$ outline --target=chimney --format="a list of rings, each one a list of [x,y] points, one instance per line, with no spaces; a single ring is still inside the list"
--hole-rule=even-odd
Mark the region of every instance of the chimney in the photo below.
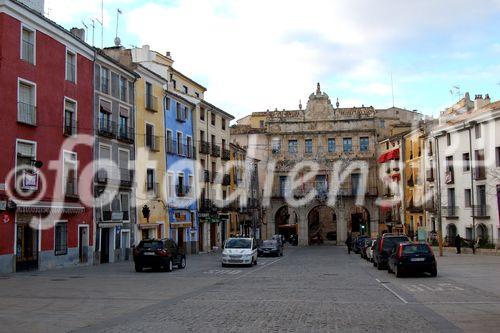
[[[77,38],[83,41],[85,41],[85,30],[81,28],[78,28],[74,27],[70,29],[70,33]]]
[[[166,57],[169,58],[171,58],[171,52],[169,51],[166,52]]]
[[[44,4],[45,0],[17,0],[21,3],[34,10],[43,15],[44,13]]]
[[[486,94],[484,99],[485,103],[485,105],[490,104],[491,102],[491,100],[489,94]]]
[[[474,109],[475,111],[480,109],[486,104],[484,99],[483,98],[482,94],[476,94],[475,96],[474,105]]]

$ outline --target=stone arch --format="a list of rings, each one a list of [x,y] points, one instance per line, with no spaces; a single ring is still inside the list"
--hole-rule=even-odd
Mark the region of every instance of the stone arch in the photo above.
[[[349,215],[349,220],[347,228],[348,232],[354,235],[362,235],[360,234],[369,235],[370,233],[370,214],[367,208],[363,206],[358,206],[354,205],[350,210]]]
[[[274,234],[282,234],[287,240],[293,235],[298,235],[299,231],[299,215],[295,209],[287,205],[282,205],[276,209],[273,213],[274,225]]]
[[[446,227],[446,238],[445,240],[447,244],[454,244],[454,240],[457,234],[457,228],[455,224],[453,223],[449,223]]]
[[[481,223],[476,226],[476,238],[483,242],[489,241],[488,240],[488,229],[485,224]]]
[[[317,244],[319,240],[322,243],[326,242],[337,243],[338,231],[337,225],[338,221],[338,216],[336,211],[331,207],[323,204],[319,204],[311,208],[308,212],[307,216],[308,244]]]

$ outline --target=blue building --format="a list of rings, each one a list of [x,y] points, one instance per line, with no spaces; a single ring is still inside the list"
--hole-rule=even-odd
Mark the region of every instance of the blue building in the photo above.
[[[164,100],[164,105],[166,157],[166,187],[169,222],[169,237],[173,239],[189,253],[197,253],[198,227],[196,193],[195,184],[195,166],[196,160],[194,138],[194,121],[193,117],[195,105],[178,95],[167,91]]]

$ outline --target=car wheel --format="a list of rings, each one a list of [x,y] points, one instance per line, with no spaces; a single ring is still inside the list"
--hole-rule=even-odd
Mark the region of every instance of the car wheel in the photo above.
[[[394,269],[394,273],[397,278],[398,278],[402,277],[402,273],[400,269],[398,269],[398,266],[395,266]]]
[[[392,271],[390,265],[388,265],[387,271],[389,274],[394,272]]]
[[[186,266],[186,258],[184,257],[182,257],[180,262],[178,266],[179,269],[184,269]]]
[[[173,269],[173,263],[171,259],[168,259],[168,261],[165,266],[165,270],[168,272],[171,272]]]
[[[382,270],[384,268],[378,263],[376,267],[377,267],[378,270]]]
[[[257,259],[256,257],[253,264],[256,265],[257,265]]]
[[[433,269],[430,273],[431,278],[432,277],[436,277],[437,275],[437,269]]]
[[[137,264],[135,264],[135,271],[138,272],[142,272],[143,268],[141,265]]]
[[[222,267],[227,267],[227,264],[223,263],[222,264],[221,263]]]

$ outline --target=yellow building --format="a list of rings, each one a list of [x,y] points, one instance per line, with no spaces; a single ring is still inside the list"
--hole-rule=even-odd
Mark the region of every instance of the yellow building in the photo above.
[[[234,193],[237,189],[243,185],[243,177],[245,165],[246,155],[246,150],[242,147],[237,144],[231,143],[230,146],[230,159],[231,163],[234,163],[230,173],[231,180],[230,183],[230,194]],[[231,205],[230,210],[230,224],[228,232],[228,236],[233,236],[237,235],[241,233],[240,226],[240,216],[239,199]]]
[[[403,136],[404,144],[404,159],[403,163],[404,167],[404,212],[405,216],[404,221],[404,232],[411,238],[416,237],[418,232],[419,228],[425,228],[426,219],[424,207],[424,181],[425,177],[424,158],[424,144],[425,138],[423,129],[420,127]]]

